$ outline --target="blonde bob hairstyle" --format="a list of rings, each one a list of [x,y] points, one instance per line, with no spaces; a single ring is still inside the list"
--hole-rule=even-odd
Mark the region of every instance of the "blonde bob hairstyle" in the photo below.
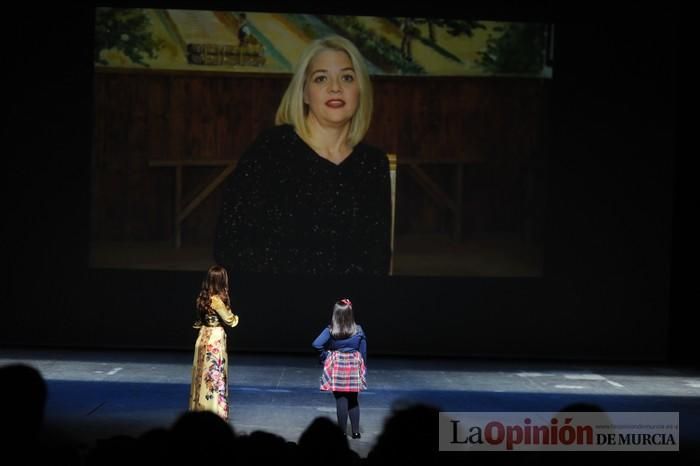
[[[318,53],[327,50],[341,51],[346,53],[350,59],[356,75],[360,96],[357,110],[352,118],[348,136],[348,144],[353,147],[363,139],[369,127],[373,108],[373,94],[368,72],[363,57],[355,46],[348,40],[339,36],[329,36],[312,41],[303,52],[298,63],[290,83],[280,103],[275,119],[275,125],[291,124],[300,136],[307,141],[311,139],[310,132],[306,122],[306,117],[309,111],[308,105],[304,103],[304,90],[310,65]]]

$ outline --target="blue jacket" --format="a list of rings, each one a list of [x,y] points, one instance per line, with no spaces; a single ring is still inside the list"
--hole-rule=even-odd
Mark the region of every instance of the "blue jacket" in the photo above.
[[[357,324],[357,329],[355,334],[349,338],[336,340],[331,335],[329,327],[326,327],[313,342],[312,346],[321,353],[321,362],[324,361],[329,351],[339,351],[346,352],[359,351],[366,365],[367,363],[367,339],[361,326]]]

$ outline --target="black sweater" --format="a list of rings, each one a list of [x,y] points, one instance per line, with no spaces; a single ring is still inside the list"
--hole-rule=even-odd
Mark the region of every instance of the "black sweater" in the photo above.
[[[385,152],[363,143],[358,144],[340,166],[320,157],[299,137],[290,125],[282,125],[264,131],[244,154],[225,185],[223,203],[217,227],[214,250],[215,261],[232,271],[281,274],[357,274],[386,275],[389,269],[391,208],[389,167]]]

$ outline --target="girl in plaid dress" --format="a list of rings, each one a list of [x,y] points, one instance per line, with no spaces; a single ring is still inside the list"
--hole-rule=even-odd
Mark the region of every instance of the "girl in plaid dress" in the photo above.
[[[332,316],[331,324],[322,331],[311,345],[320,352],[323,369],[321,377],[320,389],[324,391],[331,391],[335,396],[338,424],[345,432],[349,414],[352,431],[352,438],[358,440],[361,436],[359,426],[360,410],[358,400],[358,393],[367,388],[366,379],[366,360],[367,340],[362,328],[355,323],[351,300],[344,298],[335,303]]]

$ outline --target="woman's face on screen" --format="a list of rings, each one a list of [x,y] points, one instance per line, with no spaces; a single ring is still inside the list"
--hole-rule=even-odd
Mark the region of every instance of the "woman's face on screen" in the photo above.
[[[304,89],[304,103],[308,104],[309,112],[308,118],[315,118],[322,124],[334,126],[341,126],[350,122],[358,107],[360,93],[355,70],[349,57],[344,51],[325,50],[318,53],[310,62]]]

